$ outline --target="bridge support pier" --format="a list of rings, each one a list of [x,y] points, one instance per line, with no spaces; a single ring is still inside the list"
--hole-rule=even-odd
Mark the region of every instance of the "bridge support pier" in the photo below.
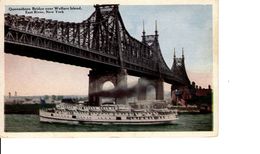
[[[150,85],[152,85],[155,89],[156,96],[156,100],[163,100],[164,98],[164,96],[163,81],[164,83],[163,79],[149,79],[140,77],[138,81],[139,88],[137,89],[139,90],[138,93],[138,100],[146,100],[147,91],[147,87]]]
[[[121,69],[121,70],[112,72],[114,71],[96,70],[90,70],[89,75],[89,105],[93,106],[97,106],[101,105],[101,99],[102,95],[100,95],[100,92],[103,91],[102,87],[105,82],[108,81],[112,82],[116,89],[128,88],[127,87],[127,73],[125,69]],[[116,100],[116,104],[126,104],[127,98],[125,97],[121,97],[113,96]]]
[[[157,79],[159,80],[156,80],[156,99],[159,100],[164,100],[164,93],[163,82],[165,82],[161,79]]]
[[[174,85],[171,85],[171,92],[172,104],[177,105],[177,99],[176,92],[178,89],[178,87]]]
[[[138,86],[137,99],[140,100],[145,100],[146,98],[146,86],[147,80],[143,78],[140,77],[138,80]]]
[[[194,94],[195,96],[196,91],[195,93],[194,89],[190,88],[189,86],[181,85],[172,85],[171,88],[171,92],[172,104],[177,105],[177,103],[181,100],[186,103],[185,100],[187,100],[191,99]]]
[[[126,69],[121,69],[117,75],[116,88],[121,89],[126,89],[127,87],[127,73]],[[116,103],[119,104],[126,104],[127,102],[127,96],[122,96],[124,97],[117,97],[116,99]]]

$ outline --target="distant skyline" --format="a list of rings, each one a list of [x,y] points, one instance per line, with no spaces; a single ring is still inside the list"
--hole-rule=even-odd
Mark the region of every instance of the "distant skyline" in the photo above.
[[[176,49],[176,56],[181,57],[181,48],[184,48],[185,62],[187,73],[191,81],[195,81],[197,85],[207,88],[209,84],[212,85],[212,76],[213,58],[212,54],[213,50],[212,43],[212,9],[211,5],[162,5],[156,6],[150,5],[132,6],[120,5],[119,9],[126,28],[129,34],[140,41],[143,29],[142,22],[144,19],[146,35],[154,34],[155,20],[157,20],[158,24],[159,40],[162,53],[165,61],[170,69],[173,61],[173,50]],[[50,94],[59,95],[88,95],[88,74],[89,68],[86,68],[53,62],[42,60],[18,56],[9,54],[5,54],[5,94],[7,96],[10,91],[13,95],[16,90],[19,95],[41,95]],[[28,15],[24,14],[24,11],[10,11],[8,6],[6,6],[6,13],[16,14],[43,18],[73,22],[81,22],[89,17],[94,10],[94,6],[81,6],[83,10],[77,11],[65,11],[64,14],[32,14]],[[137,83],[137,78],[135,77],[128,77],[128,83]],[[32,7],[30,6],[11,6],[12,8],[25,7]],[[169,90],[170,85],[165,83],[165,89]]]

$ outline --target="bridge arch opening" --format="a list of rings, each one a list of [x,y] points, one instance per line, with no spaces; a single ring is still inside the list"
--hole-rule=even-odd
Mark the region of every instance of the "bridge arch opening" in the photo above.
[[[110,81],[105,81],[101,86],[101,90],[104,91],[109,91],[115,88],[115,85]],[[101,95],[100,99],[100,103],[102,104],[107,103],[114,103],[115,102],[115,98],[109,97],[102,97]]]
[[[102,90],[107,90],[105,91],[110,90],[111,90],[115,88],[114,84],[110,81],[105,81],[102,85]]]
[[[154,85],[148,85],[146,89],[146,99],[149,100],[155,100],[156,98],[156,89]]]

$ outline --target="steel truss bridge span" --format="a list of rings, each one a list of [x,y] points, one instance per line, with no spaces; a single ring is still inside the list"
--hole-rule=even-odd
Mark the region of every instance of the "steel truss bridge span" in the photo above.
[[[157,30],[155,35],[151,35],[148,42],[148,36],[143,36],[143,38],[147,38],[147,40],[139,41],[131,36],[127,31],[125,27],[119,11],[118,5],[95,5],[95,10],[89,18],[79,23],[70,22],[66,22],[48,19],[19,15],[5,14],[5,53],[8,53],[58,62],[97,69],[111,70],[126,69],[128,74],[141,77],[152,78],[161,78],[166,82],[172,84],[186,85],[190,84],[189,79],[179,73],[168,68],[162,56],[159,44]]]

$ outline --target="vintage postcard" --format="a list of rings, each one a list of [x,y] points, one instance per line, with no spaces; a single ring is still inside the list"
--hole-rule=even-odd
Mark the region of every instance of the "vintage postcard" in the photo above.
[[[177,1],[152,1],[148,3],[137,1],[129,3],[121,1],[77,1],[76,3],[48,2],[11,1],[1,2],[4,9],[1,13],[2,40],[1,65],[1,137],[26,137],[30,136],[41,137],[144,137],[201,136],[216,136],[218,131],[218,2],[214,0],[202,1],[196,0],[179,0]]]

